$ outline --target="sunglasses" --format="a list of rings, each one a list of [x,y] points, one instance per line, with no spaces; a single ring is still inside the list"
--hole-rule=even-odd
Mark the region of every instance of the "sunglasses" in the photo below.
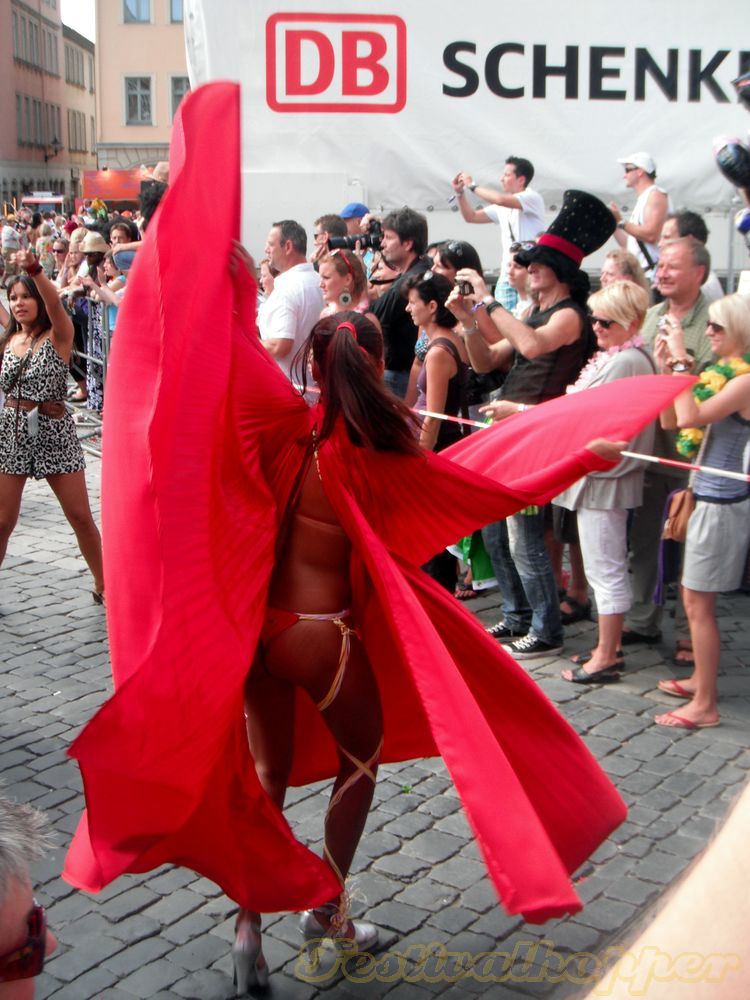
[[[0,957],[0,983],[15,981],[35,977],[41,973],[44,964],[46,945],[46,918],[44,908],[34,900],[34,905],[28,916],[28,937],[25,943],[15,950]]]
[[[713,321],[708,321],[706,325],[706,329],[710,329],[717,333],[725,332],[725,327],[720,324]]]
[[[624,167],[624,172],[627,173],[632,172],[638,169],[640,169],[636,166],[631,164],[626,164]]]
[[[607,319],[593,315],[592,314],[591,319],[592,325],[598,325],[607,330],[616,322],[615,320]]]
[[[64,254],[68,251],[64,248],[53,248],[53,252],[56,254]]]
[[[518,242],[512,242],[509,249],[510,253],[515,254],[519,252],[530,252],[535,249],[536,245],[535,241],[526,241]]]

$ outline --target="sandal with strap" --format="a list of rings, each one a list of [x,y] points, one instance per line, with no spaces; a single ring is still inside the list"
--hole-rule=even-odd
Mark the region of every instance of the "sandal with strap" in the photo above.
[[[570,673],[570,677],[566,677],[561,674],[562,679],[570,683],[585,684],[602,684],[615,683],[621,681],[621,672],[619,664],[615,663],[593,673],[586,672],[582,666],[578,665],[573,668],[567,668]]]
[[[369,951],[377,945],[379,937],[378,929],[372,923],[350,919],[348,912],[349,908],[347,895],[345,892],[339,900],[303,912],[300,919],[300,928],[303,935],[311,968],[316,968],[320,961],[320,950],[327,942],[339,951],[354,954]]]
[[[567,602],[571,609],[570,611],[560,611],[561,622],[565,625],[573,624],[577,622],[591,619],[592,605],[590,600],[582,602],[566,594],[561,600],[561,604]]]

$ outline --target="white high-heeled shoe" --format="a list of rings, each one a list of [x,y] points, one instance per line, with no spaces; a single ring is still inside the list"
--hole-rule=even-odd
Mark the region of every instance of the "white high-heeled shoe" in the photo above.
[[[338,950],[353,953],[370,951],[377,945],[379,934],[378,929],[370,922],[350,919],[337,903],[330,903],[301,913],[300,928],[305,940],[305,947],[312,967],[319,965],[319,948],[329,941]],[[322,922],[316,914],[324,917]]]
[[[262,952],[260,923],[247,920],[241,921],[238,917],[235,940],[232,947],[232,957],[234,969],[234,984],[238,995],[247,994],[250,989],[263,989],[267,988],[269,980],[268,966]]]

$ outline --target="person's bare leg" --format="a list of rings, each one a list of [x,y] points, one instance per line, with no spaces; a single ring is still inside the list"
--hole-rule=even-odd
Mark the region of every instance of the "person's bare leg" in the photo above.
[[[568,544],[568,551],[570,567],[570,578],[567,589],[567,594],[581,604],[585,604],[588,600],[588,583],[584,568],[580,546],[577,542]]]
[[[382,733],[382,720],[379,693],[371,668],[357,639],[352,637],[349,661],[338,693],[328,707],[322,711],[322,716],[337,745],[339,757],[339,770],[332,794],[325,830],[326,853],[330,863],[343,882],[348,872],[365,824],[372,799],[377,761],[372,759],[379,749]],[[301,621],[272,641],[266,653],[266,667],[273,676],[305,688],[317,706],[329,693],[335,676],[341,649],[341,632],[333,623]],[[359,771],[355,760],[368,768],[344,789],[346,782]]]
[[[23,490],[26,482],[26,476],[0,473],[0,565],[5,556],[9,539],[17,523]]]
[[[720,655],[720,634],[715,612],[716,598],[715,593],[697,592],[683,586],[682,594],[690,628],[694,659],[693,674],[679,685],[693,695],[692,699],[677,709],[677,716],[695,724],[703,725],[718,721],[719,717],[718,709],[717,680]],[[657,722],[670,724],[665,715],[655,717]]]
[[[93,577],[93,591],[100,595],[104,589],[101,536],[91,513],[84,473],[82,469],[78,472],[48,476],[47,480],[60,503],[64,513],[75,533],[80,550]]]

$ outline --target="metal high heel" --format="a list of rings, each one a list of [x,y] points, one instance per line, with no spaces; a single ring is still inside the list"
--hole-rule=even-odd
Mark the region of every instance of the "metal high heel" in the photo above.
[[[261,939],[261,924],[247,920],[241,921],[238,917],[235,940],[232,947],[232,957],[234,969],[234,984],[238,995],[247,994],[250,989],[264,990],[268,987],[269,977],[268,967],[262,952]]]
[[[311,968],[316,968],[320,960],[320,949],[328,942],[338,950],[353,954],[369,951],[377,945],[379,934],[378,929],[370,922],[351,919],[348,915],[348,907],[343,898],[340,903],[335,902],[302,912],[300,919],[300,928],[305,940],[305,948]],[[328,926],[319,920],[316,914],[329,918]]]

